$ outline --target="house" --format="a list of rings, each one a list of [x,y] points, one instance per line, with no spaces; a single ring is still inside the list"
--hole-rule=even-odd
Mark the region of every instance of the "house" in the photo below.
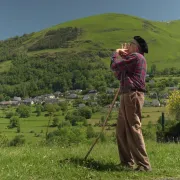
[[[44,97],[44,99],[51,98],[51,99],[55,98],[55,95],[51,94],[47,94],[43,95]]]
[[[81,108],[87,106],[84,104],[79,104],[78,107]]]
[[[97,90],[91,90],[87,93],[97,95]]]
[[[76,89],[75,92],[77,93],[81,93],[82,91],[82,89]]]
[[[20,101],[11,101],[11,105],[13,106],[17,106],[20,105]]]
[[[62,96],[62,93],[59,91],[57,91],[54,93],[55,97],[58,97]]]
[[[11,101],[2,101],[1,103],[0,101],[0,106],[7,106],[12,104]]]
[[[71,94],[67,97],[70,99],[74,99],[78,98],[78,95],[76,94]]]
[[[45,99],[45,103],[50,103],[51,104],[58,103],[60,101],[58,99],[54,98],[55,99],[51,98],[47,98],[49,99]]]
[[[13,101],[21,101],[21,97],[16,97],[16,95],[13,99]]]
[[[83,100],[85,100],[85,101],[90,99],[90,96],[88,95],[84,95]]]
[[[156,107],[160,107],[160,102],[156,99],[152,101],[152,106]]]
[[[35,102],[31,99],[24,99],[26,100],[22,100],[22,103],[26,105],[33,105],[34,103]]]
[[[114,93],[114,89],[110,88],[109,87],[106,91],[107,94],[113,94]]]

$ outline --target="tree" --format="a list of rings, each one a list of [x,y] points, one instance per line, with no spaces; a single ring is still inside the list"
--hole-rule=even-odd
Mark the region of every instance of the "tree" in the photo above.
[[[54,117],[52,122],[52,126],[55,127],[59,125],[59,121],[58,117]]]
[[[19,118],[15,116],[14,116],[10,118],[10,123],[8,127],[9,128],[13,128],[18,127],[19,123]]]
[[[89,108],[87,107],[83,107],[79,109],[80,116],[87,118],[85,119],[90,119],[92,115],[92,110]]]
[[[88,126],[86,130],[86,134],[88,139],[91,138],[95,137],[95,135],[96,135],[94,130],[92,126]]]
[[[169,99],[167,103],[167,107],[169,114],[175,116],[176,120],[180,120],[180,90],[175,90],[177,91],[173,91],[171,95],[170,94]]]
[[[40,116],[42,111],[42,106],[40,105],[36,105],[36,110],[37,116]]]
[[[48,121],[46,133],[46,138],[47,140],[48,130],[49,126],[52,118],[53,117],[55,112],[56,112],[55,106],[52,104],[46,104],[45,107],[45,109],[48,113],[49,120]]]
[[[30,117],[31,109],[30,107],[23,104],[21,104],[16,110],[16,111],[20,116],[21,118],[25,118]]]

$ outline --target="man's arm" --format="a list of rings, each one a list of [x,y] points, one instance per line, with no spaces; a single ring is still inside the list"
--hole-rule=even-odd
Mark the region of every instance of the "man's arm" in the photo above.
[[[134,54],[132,54],[127,56],[123,56],[123,59],[122,56],[119,60],[118,58],[119,54],[116,52],[114,53],[113,54],[111,58],[111,62],[110,66],[113,71],[123,72],[124,71],[131,71],[133,66],[135,65],[137,61],[136,62],[137,56]]]

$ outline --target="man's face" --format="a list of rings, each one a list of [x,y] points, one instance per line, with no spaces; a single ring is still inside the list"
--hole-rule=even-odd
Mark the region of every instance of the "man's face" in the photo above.
[[[128,48],[129,53],[139,52],[137,51],[139,51],[139,47],[138,43],[134,40],[132,40],[129,45]]]

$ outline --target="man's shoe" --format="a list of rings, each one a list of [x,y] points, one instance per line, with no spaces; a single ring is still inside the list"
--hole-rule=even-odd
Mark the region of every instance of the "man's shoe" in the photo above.
[[[135,171],[148,172],[152,171],[152,169],[151,168],[147,168],[142,166],[137,166],[139,167],[135,168]]]

